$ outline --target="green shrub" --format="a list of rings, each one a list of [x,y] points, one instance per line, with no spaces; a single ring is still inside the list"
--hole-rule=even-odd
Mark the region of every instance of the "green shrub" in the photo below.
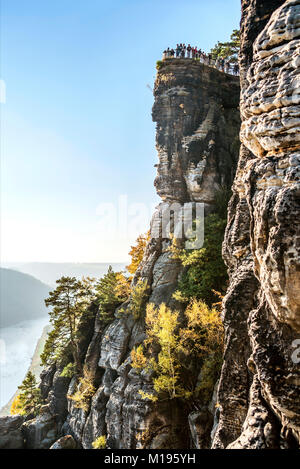
[[[37,415],[39,411],[42,404],[41,392],[37,384],[36,379],[32,372],[30,370],[24,379],[22,383],[18,388],[20,392],[16,397],[13,402],[10,411],[12,415],[17,415],[17,414],[26,416],[32,414]]]
[[[76,372],[76,367],[74,363],[68,363],[64,368],[60,376],[62,377],[71,378],[73,377]]]
[[[139,279],[136,285],[131,289],[130,304],[128,310],[133,316],[137,320],[143,317],[146,307],[146,303],[148,296],[148,285],[146,280]]]
[[[162,68],[163,62],[164,61],[159,60],[156,62],[156,69],[159,70],[160,70],[161,66]]]
[[[208,356],[204,361],[201,369],[200,380],[200,384],[197,386],[196,391],[197,396],[203,404],[207,404],[210,402],[216,382],[220,375],[221,370],[223,361],[221,350],[220,351]]]
[[[201,299],[211,306],[217,298],[213,290],[223,293],[226,288],[228,278],[227,274],[227,270],[222,257],[222,245],[226,223],[225,218],[221,218],[217,213],[213,213],[205,218],[205,234],[203,246],[199,249],[189,250],[177,247],[175,239],[170,249],[172,253],[173,258],[179,259],[184,267],[186,267],[178,283],[178,290],[174,293],[174,298],[184,303],[188,303],[192,298]]]
[[[111,266],[109,266],[108,272],[99,280],[96,286],[97,301],[99,305],[99,312],[101,320],[107,323],[111,322],[114,318],[115,309],[128,299],[130,292],[130,283],[128,278],[121,272],[114,272]]]

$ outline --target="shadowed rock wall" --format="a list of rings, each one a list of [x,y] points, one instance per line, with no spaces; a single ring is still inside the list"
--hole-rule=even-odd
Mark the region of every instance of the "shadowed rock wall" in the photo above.
[[[296,340],[300,335],[300,217],[299,90],[300,0],[272,1],[242,0],[242,7],[240,67],[241,71],[241,113],[242,117],[241,136],[242,146],[230,204],[228,222],[223,250],[230,274],[230,284],[224,303],[224,322],[226,329],[226,344],[225,359],[219,388],[220,420],[214,441],[214,448],[288,448],[298,445],[300,426],[300,404],[299,400],[300,370],[295,355]]]
[[[92,308],[93,316],[81,324],[81,335],[80,354],[85,368],[94,379],[96,391],[87,410],[75,408],[73,401],[66,397],[74,392],[76,384],[74,380],[61,377],[61,369],[54,366],[43,372],[41,388],[43,396],[48,402],[43,408],[40,416],[25,423],[23,427],[27,448],[59,447],[69,443],[74,446],[72,438],[54,442],[64,435],[71,435],[82,448],[92,448],[92,442],[100,436],[107,435],[107,443],[109,448],[167,448],[210,447],[210,433],[213,422],[214,405],[199,412],[193,412],[181,402],[166,400],[155,403],[142,399],[139,391],[152,392],[152,376],[144,371],[139,374],[131,367],[130,351],[144,340],[144,319],[135,320],[127,311],[128,303],[121,306],[124,312],[116,311],[114,321],[108,326],[102,323],[96,309]],[[170,306],[179,307],[172,298],[182,267],[178,262],[170,257],[168,248],[171,241],[160,232],[161,214],[169,209],[171,203],[204,202],[209,210],[213,206],[215,192],[222,187],[231,185],[238,157],[240,120],[239,113],[239,79],[191,60],[166,60],[158,71],[154,91],[153,119],[157,124],[156,144],[159,160],[155,185],[162,202],[155,213],[151,222],[152,236],[146,248],[144,258],[137,271],[133,283],[142,277],[150,286],[149,301],[158,305],[163,302]],[[200,370],[196,367],[190,371],[195,382]],[[10,421],[14,431],[15,423]]]

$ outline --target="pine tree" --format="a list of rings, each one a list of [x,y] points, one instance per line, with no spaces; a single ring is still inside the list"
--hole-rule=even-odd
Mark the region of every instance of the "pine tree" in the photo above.
[[[73,277],[63,277],[57,280],[57,288],[49,293],[49,297],[44,301],[47,307],[53,306],[50,312],[50,322],[54,328],[49,334],[42,355],[41,353],[42,364],[46,365],[62,359],[66,353],[66,349],[70,348],[76,368],[77,372],[81,372],[81,364],[79,354],[79,338],[78,325],[83,314],[88,314],[88,308],[94,297],[94,279],[84,278],[80,281]]]
[[[40,390],[37,386],[37,383],[35,377],[31,371],[29,371],[26,376],[22,383],[18,388],[20,392],[13,402],[11,408],[11,413],[14,415],[19,414],[23,415],[27,415],[31,414],[36,415],[38,412],[41,405],[41,397]]]
[[[230,41],[226,42],[218,42],[211,50],[211,52],[213,59],[222,58],[227,59],[231,62],[238,62],[238,55],[240,47],[240,31],[234,29],[230,37]]]
[[[126,301],[130,293],[130,283],[128,278],[121,272],[114,272],[111,266],[109,266],[108,271],[98,282],[96,286],[97,301],[100,307],[99,311],[101,319],[105,322],[111,321],[114,317],[114,313],[116,308]]]

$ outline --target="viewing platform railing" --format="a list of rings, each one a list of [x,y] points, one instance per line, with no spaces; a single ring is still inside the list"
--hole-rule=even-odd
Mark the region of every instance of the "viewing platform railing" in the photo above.
[[[161,62],[164,62],[176,60],[185,60],[194,61],[216,69],[223,73],[228,74],[234,76],[240,76],[239,67],[235,65],[237,64],[231,64],[225,63],[224,66],[217,60],[213,59],[209,59],[208,57],[203,58],[203,57],[198,58],[194,57],[182,57],[171,56],[167,57],[163,57]]]

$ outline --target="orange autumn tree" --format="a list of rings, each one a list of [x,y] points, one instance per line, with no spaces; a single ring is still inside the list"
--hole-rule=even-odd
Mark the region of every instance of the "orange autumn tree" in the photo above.
[[[139,236],[138,237],[134,246],[131,246],[131,250],[130,250],[129,254],[131,257],[131,262],[126,268],[130,274],[134,275],[137,269],[143,258],[146,246],[150,238],[150,231],[148,231],[148,232]]]

